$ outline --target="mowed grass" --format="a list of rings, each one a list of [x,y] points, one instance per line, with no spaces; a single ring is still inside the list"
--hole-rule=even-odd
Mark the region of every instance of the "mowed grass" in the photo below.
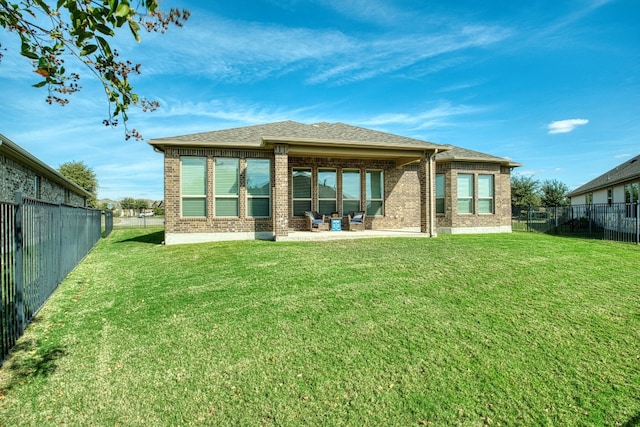
[[[231,242],[166,247],[159,245],[163,233],[140,230],[115,230],[77,267],[43,308],[0,371],[0,426],[92,425],[147,426],[184,425],[293,426],[465,425],[474,426],[603,425],[634,426],[640,424],[640,248],[634,245],[570,239],[536,234],[441,236],[436,239],[386,239],[297,243]]]

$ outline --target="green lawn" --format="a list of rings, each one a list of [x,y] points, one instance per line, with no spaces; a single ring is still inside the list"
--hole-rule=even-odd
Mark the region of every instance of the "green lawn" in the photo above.
[[[0,371],[0,426],[94,425],[145,426],[193,425],[288,426],[468,425],[473,426],[603,425],[640,426],[640,248],[634,245],[572,239],[528,233],[505,235],[441,236],[436,239],[382,239],[294,243],[252,241],[161,247],[162,233],[139,230],[118,230],[102,241],[62,285],[39,314]]]

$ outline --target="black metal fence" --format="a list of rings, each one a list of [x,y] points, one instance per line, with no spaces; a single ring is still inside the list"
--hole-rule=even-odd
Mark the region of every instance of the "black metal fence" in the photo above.
[[[0,257],[1,261],[0,282],[0,363],[4,360],[26,326],[62,281],[96,244],[102,235],[101,212],[97,210],[53,204],[21,197],[20,193],[16,193],[15,203],[0,203]]]
[[[640,244],[640,203],[606,203],[604,204],[576,205],[561,207],[538,207],[518,208],[513,210],[512,221],[512,231],[532,231],[594,239],[607,240]]]

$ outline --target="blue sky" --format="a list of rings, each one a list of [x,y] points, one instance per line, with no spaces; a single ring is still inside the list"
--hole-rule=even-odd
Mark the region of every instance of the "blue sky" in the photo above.
[[[167,34],[144,34],[140,45],[125,31],[113,43],[124,58],[142,63],[142,74],[131,81],[138,92],[162,104],[156,113],[131,112],[129,126],[137,129],[148,139],[287,120],[311,123],[322,121],[342,122],[442,144],[450,144],[511,159],[525,165],[514,172],[540,180],[557,179],[574,189],[640,152],[640,3],[636,0],[455,1],[389,0],[273,0],[194,1],[164,0],[163,7],[187,8],[193,14],[183,29],[171,28]],[[15,36],[0,30],[0,44],[9,49],[0,65],[0,132],[54,168],[69,160],[83,161],[97,173],[100,198],[163,198],[162,157],[143,141],[124,140],[122,127],[113,129],[102,126],[108,107],[98,82],[85,70],[68,59],[67,69],[80,72],[82,89],[65,108],[45,104],[46,91],[30,87],[39,80],[30,70],[27,60],[14,54],[18,46]]]

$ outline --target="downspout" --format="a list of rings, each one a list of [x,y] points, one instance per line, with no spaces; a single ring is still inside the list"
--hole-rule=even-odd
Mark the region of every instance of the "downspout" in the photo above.
[[[435,148],[429,163],[430,174],[429,178],[430,194],[429,201],[430,199],[430,214],[431,218],[430,223],[430,237],[437,237],[436,227],[435,223],[436,219],[435,205],[436,207],[435,198],[435,190],[434,186],[435,176],[435,158],[438,152],[438,148]]]

